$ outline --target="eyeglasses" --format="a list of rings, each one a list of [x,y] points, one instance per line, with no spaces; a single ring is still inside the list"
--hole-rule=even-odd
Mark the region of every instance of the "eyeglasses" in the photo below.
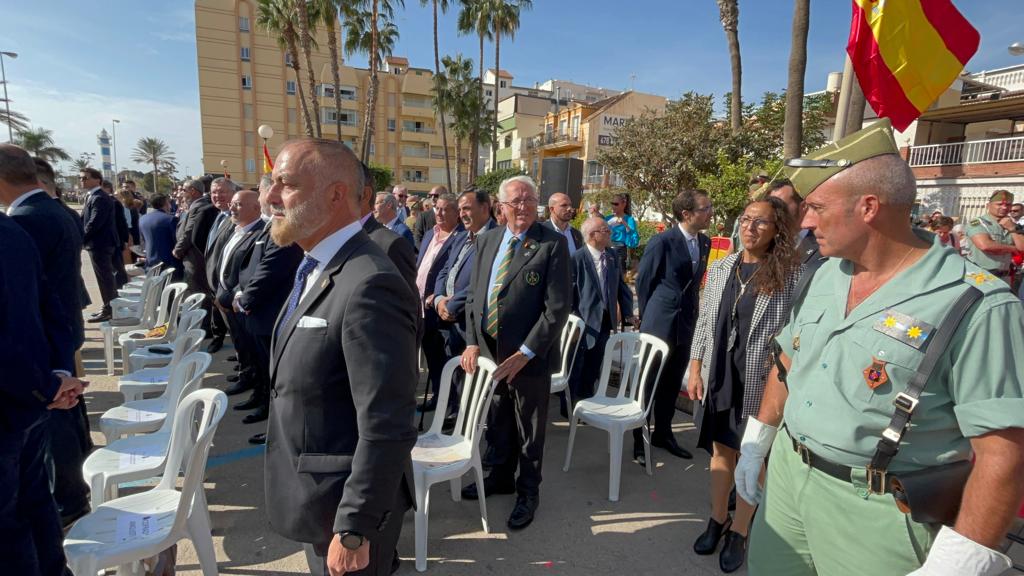
[[[759,219],[751,218],[747,216],[744,216],[739,219],[740,227],[752,227],[757,230],[764,230],[770,225],[774,224],[775,222],[771,220]]]
[[[538,199],[532,198],[527,198],[514,201],[510,201],[502,202],[504,204],[510,206],[514,208],[519,209],[529,206],[536,206],[538,203]]]
[[[695,208],[694,207],[693,212],[698,212],[703,213],[711,211],[713,209],[713,205],[709,203],[707,206],[700,208]]]
[[[439,198],[439,194],[427,194],[428,198],[436,199]]]

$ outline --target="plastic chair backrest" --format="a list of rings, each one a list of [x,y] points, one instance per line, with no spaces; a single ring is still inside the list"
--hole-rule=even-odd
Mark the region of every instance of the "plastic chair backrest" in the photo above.
[[[188,318],[190,318],[189,313],[197,309],[205,296],[202,294],[192,294],[183,299],[178,308],[175,321],[169,322],[167,332],[164,341],[175,341],[179,330],[187,330],[191,328],[189,324]]]
[[[564,327],[561,334],[560,343],[561,360],[559,372],[552,375],[554,377],[564,377],[571,374],[573,367],[578,347],[582,339],[585,326],[584,320],[578,316],[570,314]]]
[[[190,310],[180,314],[177,326],[179,331],[183,332],[197,328],[199,328],[206,315],[206,311],[202,309]],[[178,338],[175,335],[175,340]]]
[[[617,355],[621,362],[621,372],[617,398],[629,398],[640,403],[646,412],[649,408],[647,395],[654,386],[645,386],[653,374],[654,382],[659,378],[669,347],[657,337],[637,332],[626,332],[611,335],[607,343],[602,366],[599,386],[596,397],[606,396],[613,362]],[[656,360],[658,369],[654,370]]]
[[[218,426],[226,411],[227,397],[222,391],[214,389],[202,389],[193,392],[183,398],[173,416],[173,424],[169,449],[162,477],[155,490],[175,490],[179,471],[184,467],[185,473],[180,498],[172,532],[181,533],[192,509],[197,492],[203,489],[203,483],[210,445]],[[198,431],[193,438],[194,423],[198,417]]]
[[[171,270],[165,270],[149,285],[147,290],[142,294],[143,300],[143,309],[140,317],[140,321],[142,325],[149,327],[153,326],[156,318],[157,312],[161,302],[164,289],[170,280]]]
[[[161,397],[166,397],[168,402],[167,407],[167,415],[159,431],[166,432],[171,430],[174,415],[181,400],[190,393],[197,390],[212,360],[212,356],[204,352],[192,352],[176,365],[172,367],[167,386]]]
[[[205,331],[199,328],[192,328],[179,334],[172,345],[172,355],[168,365],[172,373],[174,369],[188,355],[198,351],[202,341],[205,337]]]
[[[435,415],[428,433],[441,434],[445,418],[445,411],[442,407],[447,406],[448,398],[457,374],[464,377],[459,411],[455,426],[451,435],[461,436],[474,443],[483,426],[484,420],[495,385],[491,376],[497,367],[493,361],[483,357],[478,358],[477,370],[472,375],[466,374],[460,369],[460,357],[456,356],[446,363],[442,371],[440,392]]]
[[[157,310],[153,325],[158,326],[171,323],[177,319],[180,304],[184,297],[187,289],[187,284],[183,283],[172,283],[166,285],[162,292],[160,304]]]

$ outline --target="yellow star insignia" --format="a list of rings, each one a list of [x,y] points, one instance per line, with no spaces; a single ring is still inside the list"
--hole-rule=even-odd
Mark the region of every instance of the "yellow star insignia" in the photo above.
[[[920,327],[916,326],[913,326],[907,330],[907,336],[912,339],[917,339],[922,335],[922,331]]]
[[[887,316],[884,321],[884,325],[888,328],[893,328],[896,324],[896,319],[892,316]]]
[[[983,272],[979,272],[971,274],[967,276],[977,284],[983,284],[987,282],[995,280],[995,278],[993,275]]]

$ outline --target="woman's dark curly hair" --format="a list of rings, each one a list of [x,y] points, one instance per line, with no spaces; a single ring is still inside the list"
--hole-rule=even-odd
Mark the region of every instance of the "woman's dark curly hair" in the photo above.
[[[784,202],[776,197],[765,197],[749,202],[744,208],[744,212],[750,205],[760,203],[767,203],[772,210],[775,229],[775,233],[759,268],[763,271],[757,275],[755,285],[757,292],[770,295],[783,290],[790,275],[799,265],[793,232],[792,219]]]

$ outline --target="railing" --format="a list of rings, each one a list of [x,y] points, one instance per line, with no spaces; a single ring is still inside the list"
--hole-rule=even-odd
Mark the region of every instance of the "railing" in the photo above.
[[[581,138],[580,134],[571,134],[567,133],[559,134],[552,133],[532,137],[526,140],[526,149],[537,148],[553,144],[572,143],[576,143],[581,142]]]
[[[403,125],[403,132],[409,132],[425,134],[434,134],[435,132],[433,128],[427,127],[415,128],[417,127]]]
[[[960,143],[914,146],[910,148],[909,163],[912,167],[934,166],[964,164],[999,163],[1003,162],[1024,161],[1024,137],[1005,138],[973,141]]]
[[[1005,72],[987,73],[983,72],[972,75],[973,79],[988,84],[1001,87],[1010,91],[1014,91],[1024,89],[1024,70],[1013,70]]]

